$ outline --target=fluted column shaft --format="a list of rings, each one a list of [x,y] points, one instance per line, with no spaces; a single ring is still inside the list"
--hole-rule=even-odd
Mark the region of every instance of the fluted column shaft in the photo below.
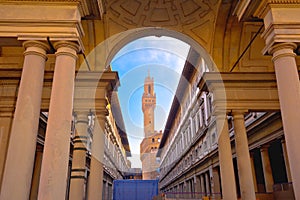
[[[268,52],[273,55],[273,61],[276,75],[279,98],[284,131],[287,148],[288,157],[293,159],[289,160],[290,167],[292,180],[296,199],[300,199],[300,175],[299,171],[300,161],[300,154],[299,156],[300,147],[299,143],[300,139],[300,133],[299,135],[300,125],[299,121],[300,119],[300,87],[299,76],[295,56],[297,55],[292,51],[297,48],[297,45],[293,43],[280,43],[273,46]]]
[[[218,141],[218,147],[219,159],[221,176],[222,194],[224,200],[235,200],[237,199],[236,188],[235,177],[232,158],[232,154],[230,141],[228,127],[227,117],[222,115],[223,114],[217,114],[216,118],[218,135],[219,136]]]
[[[49,115],[47,125],[42,165],[38,198],[44,200],[65,199],[67,182],[67,178],[69,158],[70,141],[73,101],[75,70],[78,46],[74,43],[70,42],[58,42],[54,44],[57,50],[54,74],[49,110]]]
[[[4,173],[0,197],[1,200],[12,200],[10,199],[26,200],[29,198],[34,161],[39,120],[43,83],[45,63],[46,61],[46,53],[48,46],[42,42],[36,41],[27,41],[23,43],[25,48],[23,69],[21,79],[17,100],[15,113],[12,125]]]
[[[246,132],[244,120],[244,113],[242,112],[234,112],[232,113],[234,122],[235,140],[236,152],[237,158],[238,170],[240,185],[241,196],[243,200],[254,200],[256,199],[252,173],[250,157],[249,151],[247,134]]]

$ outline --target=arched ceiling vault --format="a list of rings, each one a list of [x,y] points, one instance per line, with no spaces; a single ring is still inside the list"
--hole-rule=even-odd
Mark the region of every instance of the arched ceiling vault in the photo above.
[[[162,27],[180,32],[190,37],[196,41],[209,52],[211,52],[214,29],[216,18],[221,1],[222,0],[187,0],[185,1],[181,0],[177,1],[167,0],[117,0],[113,1],[105,1],[105,8],[106,12],[105,19],[107,24],[106,31],[106,36],[109,37],[115,34],[123,32],[131,29],[145,27]]]

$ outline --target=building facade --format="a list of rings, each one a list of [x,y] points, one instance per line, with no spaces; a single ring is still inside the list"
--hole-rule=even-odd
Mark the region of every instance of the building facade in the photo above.
[[[158,155],[161,161],[160,166],[160,188],[169,198],[184,199],[198,199],[206,196],[215,199],[223,199],[222,190],[224,186],[221,181],[221,157],[217,150],[223,146],[220,143],[220,136],[217,129],[217,118],[214,114],[214,93],[206,87],[200,87],[204,77],[208,70],[207,65],[198,53],[191,50],[187,59],[194,60],[194,64],[186,63],[179,85],[183,86],[177,90],[166,125]],[[233,174],[236,191],[235,192],[238,198],[250,199],[249,189],[253,191],[254,198],[265,199],[295,199],[292,184],[284,135],[280,113],[276,112],[247,112],[239,115],[234,112],[227,114],[225,122],[229,137],[231,158],[230,159],[233,164]],[[243,127],[245,135],[247,134],[247,138],[241,147],[241,127]],[[246,152],[241,149],[246,146]],[[224,183],[228,184],[228,178]]]
[[[126,44],[136,39],[147,36],[167,36],[176,38],[188,43],[197,54],[187,61],[194,66],[201,66],[200,57],[207,66],[206,74],[193,76],[196,81],[188,91],[183,87],[180,101],[179,114],[174,122],[170,119],[168,127],[175,127],[161,139],[161,184],[162,191],[190,191],[199,191],[203,194],[218,194],[219,190],[223,199],[236,200],[240,194],[242,199],[255,199],[256,191],[264,191],[264,199],[271,198],[269,191],[273,188],[273,195],[280,195],[292,185],[295,199],[300,199],[300,172],[299,140],[300,120],[299,48],[300,0],[215,0],[157,1],[58,0],[1,0],[0,5],[0,92],[0,168],[1,200],[20,199],[30,199],[33,183],[39,178],[38,199],[64,199],[72,187],[67,183],[70,169],[71,138],[73,114],[87,121],[86,116],[92,111],[96,117],[92,140],[87,193],[89,199],[102,199],[103,178],[107,180],[103,172],[113,169],[117,164],[104,167],[104,151],[105,142],[103,133],[109,125],[107,121],[109,96],[118,81],[117,73],[111,72],[109,64],[118,51]],[[89,163],[83,159],[78,161],[80,171],[73,170],[75,177],[83,177],[86,170],[81,169]],[[35,165],[41,157],[41,138],[38,133],[46,128],[43,147],[41,166]],[[84,150],[74,150],[78,158],[84,158]],[[123,146],[127,148],[123,132],[119,133]],[[184,156],[180,154],[177,146],[185,149]],[[80,142],[75,142],[73,147],[81,149]],[[76,124],[85,130],[86,122]],[[78,140],[82,136],[75,132],[74,140]],[[40,176],[33,175],[40,166]],[[180,176],[178,169],[184,170],[185,176]],[[78,179],[78,187],[84,183],[83,179]],[[201,126],[201,116],[207,124]],[[81,189],[80,198],[86,193]],[[286,179],[293,184],[285,185]],[[193,89],[198,92],[188,95]],[[187,75],[186,81],[193,82]],[[109,139],[117,146],[114,138]],[[202,113],[201,106],[207,107]],[[193,118],[197,119],[193,128]],[[123,147],[115,147],[121,152]],[[49,113],[46,117],[40,113]],[[232,119],[234,124],[226,122]],[[254,171],[251,167],[253,158]],[[175,116],[177,109],[173,110]]]
[[[158,132],[154,130],[155,124],[154,112],[156,104],[156,96],[154,88],[154,78],[150,76],[150,72],[148,72],[148,76],[145,78],[144,85],[144,92],[142,98],[142,109],[144,116],[144,138],[140,145],[140,157],[142,164],[142,175],[144,180],[152,180],[157,179],[159,174],[158,170],[159,164],[156,159],[156,156],[162,135],[162,131]]]

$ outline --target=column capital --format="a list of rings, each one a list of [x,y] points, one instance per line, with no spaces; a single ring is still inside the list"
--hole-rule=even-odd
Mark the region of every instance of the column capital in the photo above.
[[[54,43],[54,48],[57,50],[55,54],[57,56],[63,55],[67,55],[73,57],[75,59],[77,59],[77,54],[79,50],[79,45],[77,43],[69,41],[59,41]]]
[[[75,110],[73,113],[74,117],[78,118],[76,119],[81,118],[86,118],[90,115],[94,114],[95,116],[95,111],[90,110],[92,109],[86,110],[81,109],[79,110]]]
[[[296,53],[295,55],[294,51],[297,47],[298,46],[294,43],[278,43],[269,48],[268,53],[272,55],[273,55],[272,62],[273,60],[273,62],[279,58],[284,57],[296,57]]]
[[[254,14],[254,16],[258,17],[264,20],[264,25],[265,29],[261,36],[265,40],[266,44],[265,48],[262,50],[263,54],[267,54],[269,49],[276,43],[287,42],[295,42],[300,43],[299,25],[300,27],[300,4],[299,0],[262,0],[259,5]]]
[[[29,55],[37,55],[43,57],[45,59],[47,59],[46,53],[50,50],[50,48],[48,44],[44,42],[40,41],[33,40],[29,40],[24,42],[23,41],[23,46],[25,49],[24,56]]]
[[[244,109],[246,110],[232,110],[231,113],[231,115],[235,118],[233,119],[242,118],[244,119],[244,114],[248,112],[248,110]]]
[[[260,147],[260,152],[267,151],[268,151],[268,150],[270,146],[270,144],[265,144]]]
[[[76,111],[75,113],[74,111],[74,115],[73,113],[75,120],[75,124],[81,123],[85,123],[88,124],[88,113],[90,112],[86,111]]]

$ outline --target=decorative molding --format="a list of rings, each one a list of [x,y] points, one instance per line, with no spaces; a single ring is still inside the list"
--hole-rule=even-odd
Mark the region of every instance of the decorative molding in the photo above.
[[[265,30],[262,35],[262,36],[266,43],[266,47],[262,51],[263,54],[267,54],[268,50],[276,43],[286,43],[291,42],[300,43],[300,33],[299,35],[300,27],[300,0],[263,0],[260,4],[257,9],[254,13],[254,15],[264,20]]]
[[[299,24],[293,23],[287,24],[286,22],[285,24],[281,23],[278,24],[273,22],[272,24],[267,27],[267,28],[262,34],[263,39],[266,41],[266,45],[264,49],[262,51],[263,54],[267,54],[269,50],[274,44],[279,43],[292,43],[292,42],[296,43],[300,43],[300,21],[299,19]]]
[[[0,33],[1,37],[14,37],[19,39],[17,40],[34,40],[47,41],[47,37],[49,37],[51,41],[58,41],[62,40],[75,41],[80,45],[80,49],[84,50],[82,39],[84,33],[81,24],[81,15],[79,11],[78,3],[70,3],[56,4],[43,1],[36,1],[34,5],[31,0],[31,4],[22,1],[22,5],[17,1],[6,1],[0,3]],[[9,12],[5,11],[9,10]]]
[[[177,31],[185,34],[197,41],[209,50],[211,46],[212,35],[214,30],[214,26],[219,4],[220,2],[216,0],[207,1],[203,0],[172,1],[168,1],[156,0],[158,1],[143,0],[121,1],[122,0],[110,1],[105,1],[107,7],[106,11],[107,33],[108,37],[121,32],[136,28],[147,27],[161,27]]]
[[[300,0],[262,0],[259,6],[256,11],[255,11],[253,15],[263,19],[268,11],[269,11],[271,7],[287,7],[294,8],[297,3],[300,7]]]
[[[251,1],[252,0],[242,0],[238,1],[237,5],[234,10],[233,13],[237,15],[238,19],[238,20],[242,20],[241,19],[243,16],[245,12]]]
[[[274,67],[272,62],[269,56],[264,56],[261,52],[264,48],[265,46],[264,39],[260,37],[256,37],[254,41],[251,45],[248,50],[240,61],[236,68],[240,71],[253,71],[257,72],[268,71],[274,71]],[[258,22],[244,22],[243,25],[243,29],[241,37],[240,48],[240,55],[242,52],[247,46],[259,29],[263,24],[264,23]],[[260,35],[263,31],[263,30],[259,33]]]
[[[80,72],[81,76],[76,77],[75,86],[76,84],[74,95],[74,108],[78,110],[88,110],[94,107],[96,111],[101,111],[106,110],[107,101],[105,97],[107,91],[111,90],[112,86],[116,83],[117,76],[117,72],[104,72],[100,77],[98,72]],[[20,77],[21,77],[22,69],[7,69],[1,71],[0,74],[1,79],[0,84],[0,90],[1,94],[0,103],[0,111],[4,113],[13,113],[15,108],[16,98]],[[53,76],[54,71],[45,71],[44,85],[41,106],[42,111],[47,111],[49,107],[51,91]]]
[[[293,51],[297,48],[297,45],[294,43],[279,43],[274,45],[269,49],[269,53],[273,55],[272,61],[275,62],[278,58],[285,57],[296,57],[296,55]]]
[[[217,73],[209,72],[211,73],[205,73],[198,86],[200,90],[208,90],[213,93],[214,99],[213,103],[214,107],[214,110],[223,109],[225,108],[229,112],[233,110],[266,111],[266,110],[273,111],[279,111],[280,109],[277,86],[275,72],[250,72],[222,73],[221,74]],[[222,81],[220,83],[220,77]],[[226,95],[223,93],[226,92]]]

